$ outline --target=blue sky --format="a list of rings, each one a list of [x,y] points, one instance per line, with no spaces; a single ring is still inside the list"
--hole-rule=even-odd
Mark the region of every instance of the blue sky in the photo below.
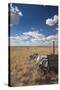
[[[37,5],[17,4],[9,4],[10,6],[10,25],[9,23],[10,27],[10,45],[13,46],[43,46],[41,45],[46,46],[52,45],[52,41],[55,41],[57,46],[58,38],[58,7],[56,6],[51,6]]]

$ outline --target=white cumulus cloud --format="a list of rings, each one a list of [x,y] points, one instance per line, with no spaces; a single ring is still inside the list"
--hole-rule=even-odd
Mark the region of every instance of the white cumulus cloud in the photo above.
[[[53,41],[57,41],[58,39],[58,35],[57,34],[55,35],[51,35],[46,38],[48,40]]]
[[[37,31],[30,31],[28,32],[22,33],[22,35],[17,35],[13,37],[11,35],[10,40],[10,45],[13,46],[52,46],[53,45],[53,41],[55,41],[55,46],[58,46],[58,34],[52,35],[47,36],[47,37],[39,32]]]
[[[38,32],[40,31],[29,31],[31,32],[26,32],[22,34],[27,35],[33,38],[34,39],[38,40],[46,38],[44,37],[46,36],[42,34]]]
[[[58,15],[54,15],[54,16],[55,17],[46,19],[46,24],[50,26],[52,26],[56,24],[57,22],[58,24]]]
[[[19,10],[17,6],[12,6],[14,5],[10,4],[10,14],[9,12],[10,18],[10,25],[18,24],[19,20],[21,17],[22,16],[23,16],[22,12]]]

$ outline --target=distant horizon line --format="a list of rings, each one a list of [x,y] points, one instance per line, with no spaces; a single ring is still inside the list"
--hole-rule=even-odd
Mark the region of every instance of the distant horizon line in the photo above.
[[[10,47],[54,47],[52,46],[7,46]],[[59,46],[54,46],[57,47]]]

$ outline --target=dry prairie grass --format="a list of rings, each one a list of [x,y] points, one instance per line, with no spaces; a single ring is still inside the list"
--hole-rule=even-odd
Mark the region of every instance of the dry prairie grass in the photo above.
[[[35,53],[37,53],[41,55],[45,55],[53,53],[52,48],[53,47],[10,47],[10,78],[11,86],[19,86],[32,85],[36,85],[41,84],[41,81],[43,83],[45,79],[45,75],[44,77],[42,72],[41,74],[40,71],[38,67],[38,66],[35,65],[33,61],[32,63],[29,59],[29,56]],[[56,46],[55,51],[56,55],[58,53],[58,49]],[[48,78],[51,79],[51,75],[50,73]],[[53,75],[52,79],[54,77]]]

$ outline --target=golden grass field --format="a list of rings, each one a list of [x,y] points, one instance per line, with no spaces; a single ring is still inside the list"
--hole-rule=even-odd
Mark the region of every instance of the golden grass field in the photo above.
[[[46,55],[54,53],[53,52],[52,47],[10,47],[10,82],[11,86],[18,86],[33,85],[38,85],[43,83],[45,79],[45,76],[43,76],[43,73],[40,73],[40,68],[39,70],[38,66],[35,65],[33,61],[31,62],[29,58],[29,56],[35,53],[37,53],[41,55]],[[55,74],[51,73],[48,75],[48,79],[51,80],[56,78],[58,76]],[[55,54],[58,54],[58,49],[56,46],[55,50]]]

